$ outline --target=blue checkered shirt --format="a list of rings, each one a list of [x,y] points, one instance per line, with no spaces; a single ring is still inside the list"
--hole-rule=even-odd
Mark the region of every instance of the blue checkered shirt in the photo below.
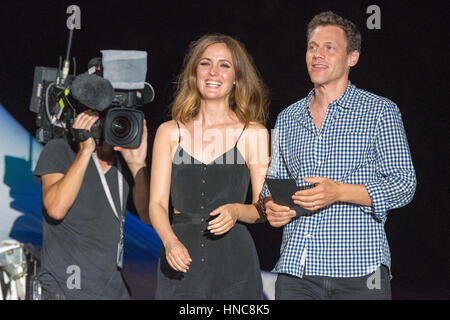
[[[320,130],[314,125],[309,109],[314,90],[305,98],[291,105],[279,114],[272,137],[272,158],[268,174],[276,178],[295,178],[299,187],[306,186],[303,177],[324,177],[347,184],[360,184],[365,186],[372,201],[371,207],[339,202],[317,211],[314,215],[295,218],[284,227],[279,259],[273,271],[279,273],[285,273],[300,277],[304,274],[333,277],[359,277],[373,272],[382,264],[390,267],[390,253],[384,227],[388,211],[405,205],[411,201],[416,188],[416,177],[399,109],[392,101],[357,88],[350,83],[343,95],[329,105]],[[266,184],[261,192],[261,200],[271,193]],[[302,256],[307,258],[301,263]]]

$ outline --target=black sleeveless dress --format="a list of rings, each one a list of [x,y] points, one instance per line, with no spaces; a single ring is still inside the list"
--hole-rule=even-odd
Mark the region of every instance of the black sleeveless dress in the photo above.
[[[262,298],[262,283],[259,262],[253,240],[245,225],[237,222],[232,229],[225,234],[217,236],[208,232],[207,227],[211,218],[208,214],[219,206],[229,203],[244,203],[250,180],[250,173],[243,157],[239,151],[236,142],[235,146],[210,163],[205,164],[190,156],[179,144],[173,159],[171,182],[171,195],[173,207],[179,210],[181,214],[173,214],[172,227],[178,238],[188,250],[192,260],[189,268],[186,273],[176,271],[167,263],[164,246],[161,251],[158,272],[156,299],[201,299],[218,300],[227,299],[244,300],[248,299],[255,300]]]

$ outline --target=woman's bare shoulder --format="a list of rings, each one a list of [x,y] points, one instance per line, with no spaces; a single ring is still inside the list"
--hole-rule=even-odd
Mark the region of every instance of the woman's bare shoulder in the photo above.
[[[169,120],[164,122],[159,125],[158,130],[162,131],[162,132],[170,130],[177,129],[177,122],[174,120]]]
[[[256,122],[250,122],[247,126],[245,131],[244,133],[250,137],[254,137],[255,139],[258,137],[264,136],[268,136],[268,131],[266,127],[260,123]]]
[[[177,124],[175,120],[170,120],[160,124],[157,131],[155,139],[162,143],[168,143],[172,144],[172,142],[178,142],[179,133]]]
[[[248,125],[247,124],[247,129],[262,130],[267,130],[267,128],[262,124],[258,122],[250,121]]]

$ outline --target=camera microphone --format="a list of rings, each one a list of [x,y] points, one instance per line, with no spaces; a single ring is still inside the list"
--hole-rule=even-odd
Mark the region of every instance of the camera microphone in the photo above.
[[[114,98],[114,89],[109,81],[95,74],[89,74],[86,73],[76,76],[71,86],[71,92],[74,98],[87,107],[93,110],[102,111],[110,106]]]
[[[96,58],[92,58],[88,63],[88,73],[91,74],[95,74],[101,77],[103,77],[103,68],[102,61],[100,57],[94,57]]]

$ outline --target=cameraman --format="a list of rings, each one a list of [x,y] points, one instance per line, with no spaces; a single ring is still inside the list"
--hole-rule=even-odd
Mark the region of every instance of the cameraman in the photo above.
[[[145,122],[141,145],[136,149],[127,149],[119,147],[113,147],[105,142],[98,147],[92,137],[73,146],[65,139],[53,139],[43,149],[33,174],[41,181],[43,193],[43,244],[41,256],[41,270],[38,275],[38,279],[42,286],[42,299],[129,299],[130,295],[121,273],[123,249],[123,228],[126,205],[133,201],[143,223],[150,224],[148,209],[148,171],[146,163],[147,149],[147,130]],[[90,130],[92,126],[99,118],[99,114],[91,109],[76,116],[72,129],[83,129]]]

